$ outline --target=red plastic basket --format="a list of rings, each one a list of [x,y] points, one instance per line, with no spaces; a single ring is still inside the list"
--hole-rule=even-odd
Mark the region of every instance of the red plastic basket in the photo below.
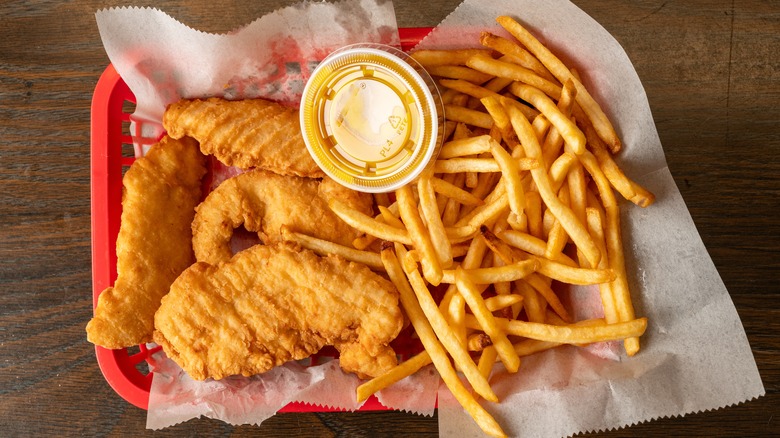
[[[137,103],[135,97],[113,66],[109,65],[101,76],[96,86],[92,101],[91,114],[91,207],[93,308],[97,303],[98,295],[117,280],[115,245],[120,225],[123,168],[131,165],[134,160],[132,152],[133,139],[124,127],[129,125],[131,110],[125,109]],[[97,361],[107,382],[123,398],[139,408],[147,410],[152,374],[142,371],[143,365],[157,349],[149,349],[143,344],[139,348],[111,350],[96,346]],[[399,28],[402,48],[408,51],[430,32],[432,28]],[[283,408],[280,412],[320,412],[338,410],[299,403],[291,403]],[[362,410],[387,410],[373,396],[363,405]],[[123,149],[129,151],[123,154]]]

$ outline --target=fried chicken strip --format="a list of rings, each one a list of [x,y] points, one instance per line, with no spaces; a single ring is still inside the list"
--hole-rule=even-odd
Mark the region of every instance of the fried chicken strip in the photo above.
[[[230,244],[233,231],[242,224],[247,231],[257,232],[260,240],[266,244],[281,241],[281,227],[286,224],[291,230],[351,247],[353,240],[361,234],[343,221],[331,211],[327,204],[328,199],[335,197],[365,214],[371,214],[373,200],[371,195],[354,191],[326,178],[321,181],[313,179],[281,175],[258,169],[241,174],[224,181],[199,205],[192,225],[193,237],[193,246],[197,260],[211,264],[215,264],[229,260],[233,256]]]
[[[264,99],[252,99],[231,101],[220,98],[210,98],[205,100],[197,99],[179,101],[168,106],[163,117],[163,126],[171,137],[191,136],[199,141],[202,152],[214,156],[226,165],[247,169],[256,167],[272,171],[279,174],[309,177],[320,177],[324,175],[309,154],[302,137],[297,110]]]
[[[345,371],[356,373],[362,378],[380,375],[397,364],[396,356],[389,344],[400,332],[403,320],[398,301],[398,292],[390,282],[361,264],[346,261],[337,256],[321,257],[290,244],[280,243],[269,246],[258,245],[237,254],[228,262],[215,266],[199,262],[190,267],[174,282],[156,314],[154,341],[194,379],[201,380],[208,378],[220,379],[232,375],[248,376],[265,372],[288,361],[306,358],[326,345],[334,345],[340,352],[340,365]]]
[[[162,299],[177,276],[195,261],[191,245],[192,235],[190,225],[194,215],[194,209],[201,197],[201,179],[206,172],[205,158],[200,152],[196,141],[190,138],[176,140],[166,137],[150,149],[146,156],[136,160],[124,176],[121,224],[116,244],[118,277],[113,286],[100,293],[93,317],[86,327],[88,341],[113,350],[152,341],[154,315]]]

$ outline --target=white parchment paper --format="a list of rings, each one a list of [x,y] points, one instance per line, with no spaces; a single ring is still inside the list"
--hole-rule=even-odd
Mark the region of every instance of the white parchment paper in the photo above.
[[[499,365],[491,381],[502,403],[484,403],[510,436],[559,437],[587,431],[608,430],[658,418],[720,408],[752,399],[765,393],[747,338],[733,303],[700,238],[684,202],[668,169],[644,89],[631,63],[621,46],[606,30],[568,0],[500,0],[490,2],[467,0],[445,19],[417,48],[448,48],[477,45],[481,30],[508,36],[494,21],[498,15],[510,15],[525,25],[567,63],[579,69],[589,89],[611,118],[625,145],[617,160],[627,174],[656,194],[657,202],[644,210],[624,201],[621,206],[627,270],[637,315],[649,317],[649,327],[642,339],[642,349],[637,356],[616,361],[603,359],[584,349],[568,347],[525,358],[518,374],[508,376]],[[481,432],[443,386],[439,393],[439,425],[441,436],[482,436]]]
[[[525,358],[519,374],[509,375],[497,364],[491,381],[502,403],[485,405],[510,435],[553,437],[620,427],[656,418],[724,407],[765,394],[745,333],[731,299],[705,249],[669,171],[642,84],[623,49],[601,26],[568,1],[503,0],[490,2],[466,0],[418,46],[426,48],[478,47],[478,33],[486,29],[506,35],[493,21],[499,15],[511,15],[525,24],[566,62],[577,67],[590,90],[611,117],[625,145],[617,159],[627,174],[655,193],[657,202],[645,210],[624,201],[621,207],[626,259],[637,315],[649,317],[649,329],[642,339],[642,351],[632,359],[614,355],[614,348],[562,348]],[[364,41],[398,45],[395,17],[389,0],[345,0],[338,4],[304,3],[277,11],[227,35],[212,35],[193,30],[155,9],[121,8],[97,12],[98,25],[110,59],[139,101],[132,121],[144,125],[141,136],[154,137],[161,133],[160,120],[165,105],[180,98],[202,96],[265,97],[296,105],[306,78],[318,61],[338,46]],[[195,383],[170,361],[157,356],[146,427],[160,428],[203,415],[237,424],[262,422],[291,400],[352,410],[359,407],[353,396],[359,380],[340,371],[335,360],[313,368],[291,363],[261,376]],[[377,395],[381,402],[392,408],[431,415],[438,391],[441,436],[478,436],[482,434],[429,367]]]

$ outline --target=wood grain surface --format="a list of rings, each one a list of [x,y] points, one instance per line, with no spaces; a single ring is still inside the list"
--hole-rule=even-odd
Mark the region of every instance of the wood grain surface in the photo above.
[[[0,1],[0,436],[137,436],[153,433],[144,429],[146,412],[125,402],[105,383],[83,329],[91,314],[90,193],[89,143],[90,103],[95,83],[108,62],[95,24],[94,11],[126,2],[80,0],[64,1]],[[780,277],[780,201],[780,1],[762,0],[620,1],[577,0],[573,1],[604,26],[623,45],[644,84],[670,168],[704,242],[740,314],[767,392],[765,397],[735,407],[678,418],[663,419],[603,434],[607,436],[764,436],[780,431]],[[153,435],[219,436],[436,436],[437,419],[396,412],[279,414],[259,426],[233,427],[214,420],[193,420]],[[195,28],[215,32],[226,32],[290,1],[158,1],[157,6]],[[401,27],[434,26],[457,6],[458,0],[395,0],[398,22]]]

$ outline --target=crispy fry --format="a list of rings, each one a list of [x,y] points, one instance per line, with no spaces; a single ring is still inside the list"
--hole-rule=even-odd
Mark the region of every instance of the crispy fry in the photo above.
[[[598,165],[596,158],[588,152],[581,157],[581,161],[586,170],[590,173],[598,189],[606,214],[605,235],[609,265],[615,274],[615,279],[610,285],[618,315],[621,321],[630,321],[634,319],[635,315],[628,285],[623,248],[620,224],[620,211],[610,185],[606,177]],[[637,336],[624,340],[624,347],[629,356],[635,355],[639,349],[639,340]]]
[[[584,344],[623,339],[640,336],[645,332],[647,325],[647,318],[640,318],[629,321],[612,324],[603,323],[598,325],[586,326],[580,326],[572,325],[560,326],[513,320],[508,320],[504,318],[494,318],[500,329],[504,330],[509,334],[542,341],[572,344]],[[481,329],[478,320],[472,315],[466,315],[466,324],[468,328]]]
[[[449,173],[472,172],[500,172],[500,168],[494,159],[486,158],[450,158],[452,159],[437,160],[434,164],[434,173]]]
[[[432,181],[433,188],[436,192],[456,201],[461,204],[468,205],[483,205],[484,201],[481,199],[476,197],[472,194],[460,188],[455,185],[438,178],[432,178],[431,183]]]
[[[524,280],[526,282],[543,297],[557,315],[566,322],[570,322],[572,321],[571,317],[565,307],[564,307],[556,293],[551,288],[549,283],[541,276],[537,274],[531,274],[526,276]]]
[[[444,144],[443,145],[438,156],[438,160],[479,154],[491,151],[490,139],[490,135],[482,135],[484,136],[470,137],[451,141]]]
[[[455,272],[456,282],[458,289],[476,318],[479,322],[482,328],[490,337],[502,362],[508,371],[512,373],[517,372],[520,364],[519,358],[514,350],[505,333],[497,325],[494,317],[486,305],[475,285],[469,273],[459,267]]]
[[[482,351],[486,348],[493,345],[492,341],[488,335],[482,332],[472,333],[472,334],[468,336],[466,343],[467,349],[473,352]],[[482,373],[482,370],[479,371]],[[478,368],[479,370],[479,363]]]
[[[582,115],[577,113],[582,111],[579,107],[575,107],[575,115],[586,136],[590,149],[596,157],[603,172],[613,187],[626,199],[641,207],[646,207],[652,204],[656,197],[649,191],[627,177],[615,162],[603,143],[588,120],[582,119]]]
[[[470,109],[461,106],[451,105],[444,105],[444,108],[447,119],[458,122],[465,123],[472,126],[488,129],[490,129],[493,123],[493,121],[489,114],[484,112]]]
[[[467,330],[465,326],[465,301],[460,294],[453,294],[448,304],[445,316],[451,327],[461,344],[465,347],[467,347]]]
[[[366,400],[373,394],[413,374],[426,365],[433,363],[428,351],[424,351],[400,363],[384,374],[376,377],[359,385],[356,391],[357,402],[361,402]]]
[[[473,56],[480,54],[484,54],[489,53],[489,50],[481,49],[461,49],[457,50],[418,50],[409,55],[424,67],[455,65],[464,65],[467,60]]]
[[[584,134],[555,104],[555,103],[538,89],[531,86],[516,82],[509,86],[511,92],[522,99],[530,103],[543,114],[560,133],[567,143],[571,145],[575,153],[579,155],[585,150],[586,139]]]
[[[603,254],[608,254],[606,247],[603,226],[603,220],[600,213],[597,209],[588,207],[586,212],[588,227],[590,232]],[[607,323],[614,323],[619,321],[619,317],[617,313],[614,296],[613,296],[610,283],[601,283],[599,286],[602,305],[604,312],[604,317]],[[601,269],[606,269],[609,265],[608,257],[603,257],[598,266]]]
[[[534,259],[517,262],[509,265],[498,267],[494,267],[467,269],[466,271],[472,281],[478,284],[490,284],[499,282],[512,281],[523,278],[536,271],[539,265],[538,261]],[[447,283],[451,284],[456,282],[456,270],[443,270],[442,283]]]
[[[485,299],[486,305],[491,312],[515,305],[523,301],[523,296],[516,294],[507,294],[505,295],[498,295]]]
[[[517,161],[513,158],[497,142],[493,141],[490,143],[492,155],[501,169],[502,174],[506,183],[506,188],[509,199],[510,210],[517,215],[522,215],[525,205],[525,198],[520,175],[520,168]]]
[[[335,199],[331,199],[327,202],[331,210],[345,222],[360,231],[382,239],[401,243],[407,245],[412,245],[412,240],[406,230],[396,228],[381,222],[358,211],[350,208],[340,201]]]
[[[441,281],[442,271],[441,264],[437,253],[430,236],[423,223],[415,202],[411,187],[407,185],[396,190],[396,196],[399,207],[399,211],[402,219],[407,228],[411,240],[420,253],[421,257],[421,263],[426,280],[434,285],[438,285]]]
[[[373,252],[357,250],[326,240],[291,231],[286,225],[282,225],[281,232],[283,240],[295,242],[302,247],[314,251],[317,255],[325,256],[332,254],[340,256],[346,260],[365,264],[373,270],[385,270],[378,253]]]
[[[435,77],[437,76],[452,79],[460,79],[477,84],[482,84],[493,78],[493,76],[463,66],[444,65],[440,66],[431,66],[426,68],[426,69],[430,75]]]
[[[534,72],[522,66],[500,60],[496,60],[486,55],[475,55],[467,61],[466,65],[476,70],[494,76],[508,78],[518,82],[530,85],[540,90],[552,98],[556,100],[560,99],[561,87],[538,75]]]
[[[442,86],[459,92],[470,96],[479,99],[490,96],[495,97],[500,97],[500,94],[497,93],[486,88],[464,80],[456,79],[441,79],[439,82]]]
[[[444,268],[449,268],[452,264],[452,251],[451,244],[447,237],[444,225],[441,220],[441,214],[436,202],[436,197],[434,187],[432,182],[433,174],[429,168],[422,174],[418,180],[418,190],[422,215],[425,219],[427,226],[430,239],[440,264]]]

